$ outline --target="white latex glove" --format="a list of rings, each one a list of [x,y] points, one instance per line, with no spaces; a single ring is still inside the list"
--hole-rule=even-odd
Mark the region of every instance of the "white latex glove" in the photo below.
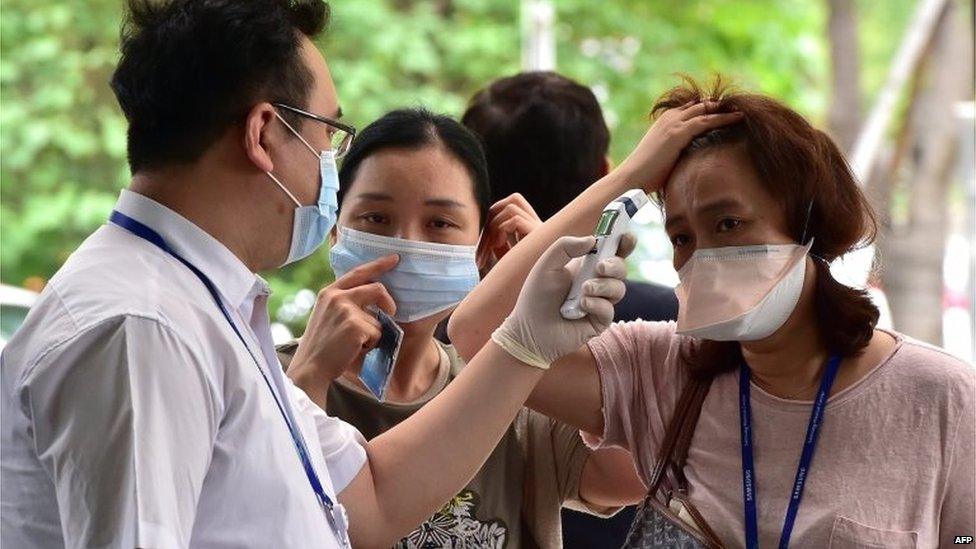
[[[584,237],[562,237],[544,252],[527,277],[512,312],[492,335],[492,340],[518,360],[545,370],[556,360],[579,349],[585,342],[604,331],[612,322],[614,314],[613,305],[623,297],[625,290],[623,280],[626,275],[626,267],[621,257],[612,257],[598,263],[595,277],[583,284],[580,308],[589,314],[579,320],[565,320],[559,311],[568,294],[574,276],[566,266],[572,258],[585,256],[595,244],[595,237]]]

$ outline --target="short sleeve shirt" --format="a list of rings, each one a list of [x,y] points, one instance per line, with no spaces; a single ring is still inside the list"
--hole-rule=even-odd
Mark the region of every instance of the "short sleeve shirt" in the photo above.
[[[7,547],[337,547],[337,540],[311,488],[285,422],[272,395],[272,389],[304,437],[326,493],[334,499],[361,469],[366,459],[362,436],[351,426],[320,411],[281,372],[268,329],[267,286],[216,239],[175,212],[143,196],[124,190],[115,209],[159,232],[171,247],[205,273],[214,283],[247,344],[237,338],[201,281],[183,264],[154,245],[114,225],[105,225],[88,238],[51,280],[23,325],[0,354],[0,481],[0,545]]]

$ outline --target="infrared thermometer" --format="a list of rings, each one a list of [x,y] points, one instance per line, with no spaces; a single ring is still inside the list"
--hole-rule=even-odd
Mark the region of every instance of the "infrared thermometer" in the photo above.
[[[641,189],[632,189],[614,200],[605,208],[594,232],[596,243],[583,260],[582,266],[575,277],[568,295],[560,310],[564,319],[573,320],[583,318],[586,314],[580,307],[583,283],[594,277],[597,264],[602,260],[612,257],[617,253],[621,237],[629,231],[631,222],[637,211],[648,203],[648,196]]]

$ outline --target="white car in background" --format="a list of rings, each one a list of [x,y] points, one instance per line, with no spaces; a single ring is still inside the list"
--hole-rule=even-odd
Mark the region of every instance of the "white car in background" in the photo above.
[[[17,287],[4,284],[0,284],[0,349],[2,349],[23,322],[38,296],[36,292]]]

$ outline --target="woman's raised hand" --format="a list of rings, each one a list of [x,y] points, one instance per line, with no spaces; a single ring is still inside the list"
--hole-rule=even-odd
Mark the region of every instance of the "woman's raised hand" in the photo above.
[[[625,175],[628,182],[634,186],[640,185],[645,192],[651,193],[661,189],[670,175],[682,150],[697,136],[716,128],[741,121],[744,116],[739,112],[723,113],[713,113],[719,102],[707,101],[691,103],[665,111],[661,114],[636,147],[620,165],[617,170]]]

